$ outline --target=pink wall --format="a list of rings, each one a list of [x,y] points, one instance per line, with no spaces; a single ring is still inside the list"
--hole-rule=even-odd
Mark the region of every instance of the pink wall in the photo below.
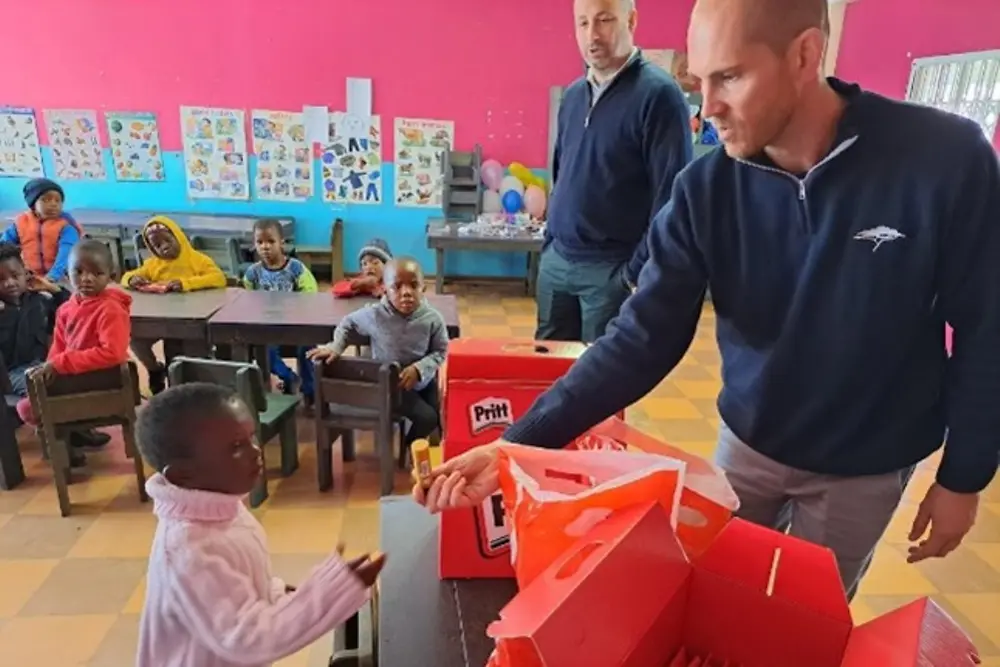
[[[1000,49],[1000,0],[858,0],[847,8],[836,71],[838,76],[858,83],[871,90],[897,98],[905,97],[913,58]],[[994,143],[1000,148],[1000,132]]]
[[[535,166],[546,165],[548,87],[567,83],[583,71],[573,37],[572,0],[104,0],[32,0],[19,6],[38,20],[0,20],[0,54],[26,54],[0,68],[0,104],[53,108],[157,111],[165,150],[180,149],[178,110],[179,105],[296,109],[305,104],[325,104],[336,110],[344,107],[345,76],[372,77],[375,112],[383,116],[383,127],[395,116],[454,119],[460,149],[480,142],[490,155]],[[692,0],[654,0],[642,4],[638,40],[650,48],[682,48]]]

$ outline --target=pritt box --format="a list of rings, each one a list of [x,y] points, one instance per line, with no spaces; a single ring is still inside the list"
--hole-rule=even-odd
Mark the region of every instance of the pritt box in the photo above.
[[[457,339],[450,342],[446,368],[443,408],[445,438],[442,446],[444,461],[457,456],[474,447],[492,442],[502,436],[505,429],[528,410],[534,400],[564,374],[587,348],[581,342],[531,341],[502,339]],[[514,574],[510,561],[510,531],[503,508],[502,497],[498,492],[475,509],[446,512],[441,515],[439,573],[442,579],[512,578]]]

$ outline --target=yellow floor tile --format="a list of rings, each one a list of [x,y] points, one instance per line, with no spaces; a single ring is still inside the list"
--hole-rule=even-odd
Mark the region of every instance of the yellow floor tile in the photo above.
[[[702,415],[695,405],[686,399],[647,397],[643,402],[643,407],[652,419],[660,420],[683,419],[701,419]]]
[[[280,554],[303,553],[330,554],[336,549],[343,520],[343,510],[337,509],[320,510],[270,509],[263,514],[260,521],[267,533],[269,547],[272,553]]]
[[[877,550],[868,574],[862,582],[859,591],[860,596],[877,595],[912,595],[916,597],[937,593],[938,589],[915,567],[906,563],[904,554],[890,546],[880,546]]]
[[[686,397],[693,399],[717,399],[721,386],[719,382],[714,380],[699,381],[679,380],[675,380],[674,383]]]
[[[134,483],[133,479],[120,475],[98,475],[86,480],[73,483],[70,487],[70,497],[74,514],[83,515],[97,514],[120,494],[126,483]],[[50,485],[32,498],[18,513],[25,515],[33,515],[60,516],[58,501],[54,486]]]
[[[0,655],[4,656],[4,665],[29,665],[74,666],[86,664],[96,652],[108,632],[119,618],[113,614],[33,617],[29,618],[14,618],[6,621],[0,631]]]
[[[34,560],[0,560],[0,614],[0,618],[10,618],[18,614],[23,607],[39,589],[55,567],[60,561],[53,559],[36,559]]]
[[[944,596],[995,645],[1000,646],[1000,591],[976,594],[951,594]]]
[[[107,514],[99,517],[82,535],[68,554],[69,558],[144,558],[148,556],[156,526],[156,520],[150,515],[123,515]]]
[[[124,614],[141,614],[145,599],[146,589],[146,578],[143,577],[125,604],[121,611]]]

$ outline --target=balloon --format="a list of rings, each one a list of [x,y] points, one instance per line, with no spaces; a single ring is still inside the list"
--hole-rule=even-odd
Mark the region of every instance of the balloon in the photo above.
[[[527,212],[533,217],[537,219],[543,219],[546,207],[546,195],[544,191],[536,185],[530,185],[526,190],[524,197],[524,205]]]
[[[508,168],[509,173],[516,178],[526,187],[534,183],[535,176],[529,169],[519,162],[513,162]]]
[[[522,203],[522,197],[520,193],[515,190],[511,189],[505,192],[502,196],[502,204],[504,211],[510,214],[518,213],[521,209]]]
[[[498,191],[503,194],[509,191],[514,191],[521,197],[524,193],[524,186],[522,182],[511,174],[503,178]]]
[[[503,210],[502,207],[500,194],[495,190],[487,190],[483,192],[483,212],[489,214],[499,213]]]
[[[504,176],[504,170],[501,164],[495,160],[487,160],[482,164],[481,171],[482,183],[488,188],[492,190],[499,190]]]

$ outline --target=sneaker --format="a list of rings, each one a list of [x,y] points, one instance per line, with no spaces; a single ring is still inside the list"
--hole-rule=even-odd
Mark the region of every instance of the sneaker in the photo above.
[[[84,431],[74,432],[70,434],[69,442],[72,448],[81,449],[100,449],[106,446],[111,440],[111,436],[105,433],[91,429]]]
[[[294,395],[297,393],[300,382],[298,375],[293,374],[289,379],[280,379],[280,389],[282,394],[287,395]]]
[[[149,371],[149,389],[152,395],[158,394],[164,391],[166,387],[166,370],[162,367],[159,369]]]

